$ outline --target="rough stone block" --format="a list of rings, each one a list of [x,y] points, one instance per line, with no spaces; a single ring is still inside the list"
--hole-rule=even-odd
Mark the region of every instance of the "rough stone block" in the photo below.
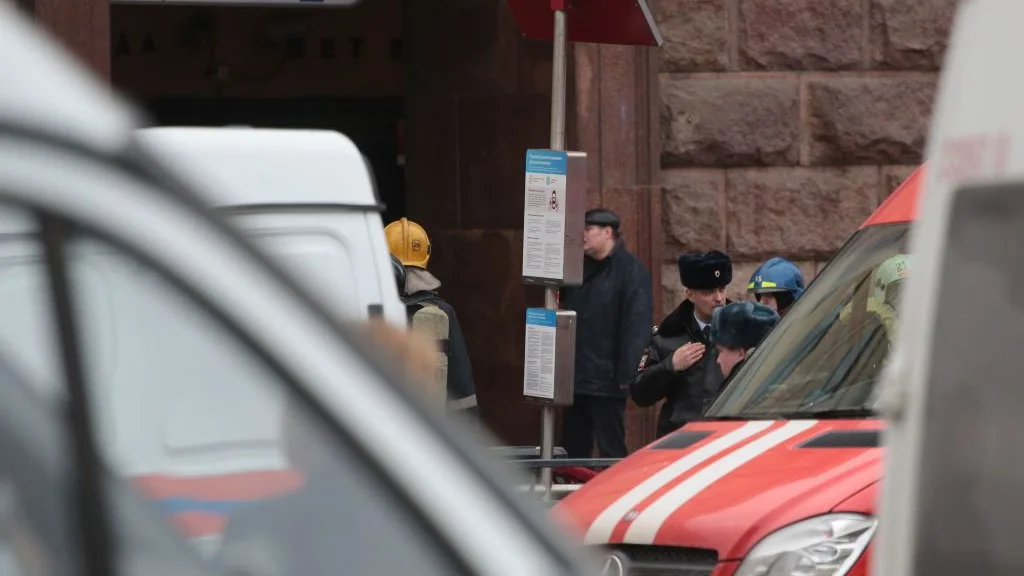
[[[725,0],[655,0],[652,4],[652,10],[665,41],[661,51],[661,70],[666,72],[723,71],[727,69],[729,62],[728,13]]]
[[[872,0],[870,16],[870,46],[872,67],[894,70],[938,70],[941,64],[956,6],[956,0],[929,0],[925,2],[912,2],[904,0]]]
[[[808,163],[816,165],[911,164],[921,160],[928,125],[930,118],[936,79],[934,74],[909,74],[883,77],[821,78],[808,80],[806,93],[809,118],[807,151]]]
[[[661,80],[663,105],[662,116],[662,166],[726,166],[795,164],[799,158],[799,85],[795,76],[747,75],[737,78],[696,78],[663,73]]]
[[[885,166],[881,168],[881,185],[879,203],[883,201],[901,184],[905,181],[918,166],[916,165],[902,165],[898,166]]]
[[[612,211],[620,217],[620,232],[628,250],[636,256],[639,251],[639,240],[642,231],[640,227],[646,226],[646,213],[649,209],[645,199],[644,192],[638,187],[627,188],[622,187],[606,188],[602,193],[602,201],[600,206],[593,206],[588,208],[602,207]]]
[[[674,260],[679,255],[674,253],[671,263],[666,262],[662,267],[662,318],[658,318],[658,323],[681,303],[684,298],[683,289],[680,283],[678,267]]]
[[[741,300],[754,299],[747,292],[747,285],[750,278],[756,268],[762,264],[763,260],[758,260],[754,261],[748,261],[734,262],[733,269],[733,279],[727,290],[727,297],[732,300]]]
[[[850,167],[846,168],[798,168],[740,169],[727,171],[728,246],[730,255],[737,260],[763,260],[777,254],[800,260],[828,259],[877,205],[880,176],[878,167]]]
[[[663,229],[666,237],[666,254],[675,255],[685,250],[722,249],[725,245],[725,171],[718,169],[675,169],[661,172]]]
[[[824,2],[817,0],[739,0],[739,55],[741,68],[762,70],[841,70],[858,68],[862,60],[862,32],[865,15],[863,0],[832,0]]]

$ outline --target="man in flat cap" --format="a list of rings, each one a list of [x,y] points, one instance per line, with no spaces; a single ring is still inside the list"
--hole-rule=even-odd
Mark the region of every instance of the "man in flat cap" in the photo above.
[[[563,289],[562,303],[565,308],[577,312],[574,403],[564,411],[562,444],[570,458],[591,458],[595,439],[601,457],[620,458],[627,456],[624,426],[624,414],[629,382],[648,339],[653,312],[651,277],[640,261],[627,250],[620,235],[620,220],[614,213],[605,209],[593,209],[585,214],[584,252],[585,252],[583,285]]]
[[[718,365],[727,381],[743,364],[757,346],[776,324],[781,316],[768,306],[748,301],[740,301],[731,303],[714,311],[712,319],[711,340],[716,349]]]
[[[685,291],[685,300],[656,327],[643,354],[637,371],[630,383],[631,398],[640,406],[651,406],[665,398],[657,423],[657,436],[663,436],[700,417],[722,388],[724,376],[718,364],[716,351],[710,347],[711,322],[715,309],[727,304],[725,291],[733,276],[732,261],[725,253],[714,250],[706,253],[690,253],[681,255],[678,260],[680,279]]]

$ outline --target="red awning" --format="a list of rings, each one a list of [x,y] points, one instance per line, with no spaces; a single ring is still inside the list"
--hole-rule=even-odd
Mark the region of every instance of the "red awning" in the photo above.
[[[623,45],[662,46],[662,38],[646,0],[506,0],[519,30],[526,37],[532,39],[552,40],[554,27],[553,5],[566,7],[567,25],[567,41],[578,42]]]

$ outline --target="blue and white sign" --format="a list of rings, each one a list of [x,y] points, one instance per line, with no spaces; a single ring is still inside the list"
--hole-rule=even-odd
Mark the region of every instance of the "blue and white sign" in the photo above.
[[[540,308],[529,308],[526,312],[526,333],[524,383],[524,396],[553,400],[555,396],[555,368],[557,311]]]
[[[563,151],[541,150],[528,150],[526,155],[525,178],[523,275],[527,277],[562,280],[565,254],[566,213],[566,186],[568,166],[568,154]]]

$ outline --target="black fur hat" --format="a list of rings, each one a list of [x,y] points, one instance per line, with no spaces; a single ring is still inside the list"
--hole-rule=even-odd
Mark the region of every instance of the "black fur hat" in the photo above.
[[[715,250],[704,253],[689,253],[681,255],[678,260],[680,279],[683,286],[695,290],[709,290],[727,286],[732,280],[733,272],[731,259],[727,254]]]
[[[719,345],[734,349],[749,349],[758,345],[779,320],[779,315],[769,307],[749,301],[737,301],[715,309],[712,316],[711,329],[711,342],[715,345]]]

